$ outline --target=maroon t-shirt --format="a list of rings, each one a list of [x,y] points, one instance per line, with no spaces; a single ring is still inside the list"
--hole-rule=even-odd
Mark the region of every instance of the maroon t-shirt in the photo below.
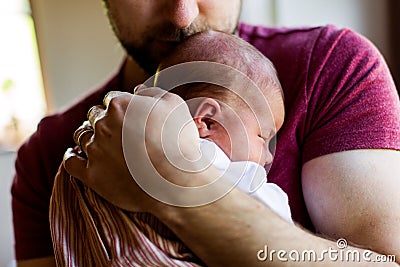
[[[288,194],[294,220],[312,231],[313,227],[306,208],[301,188],[301,168],[304,163],[314,158],[336,152],[355,149],[380,148],[400,149],[400,103],[392,78],[382,57],[369,41],[347,29],[338,29],[332,26],[309,28],[285,29],[258,27],[242,24],[238,27],[240,36],[255,46],[274,63],[284,90],[286,114],[285,122],[278,135],[275,158],[268,176],[270,181],[276,183]],[[43,257],[53,254],[49,228],[48,208],[55,175],[66,149],[74,145],[72,137],[75,130],[86,118],[87,111],[92,106],[100,103],[107,91],[119,89],[119,73],[109,83],[72,106],[65,111],[43,119],[39,124],[37,132],[20,148],[16,162],[16,174],[12,189],[12,199],[14,222],[16,259],[25,259]]]

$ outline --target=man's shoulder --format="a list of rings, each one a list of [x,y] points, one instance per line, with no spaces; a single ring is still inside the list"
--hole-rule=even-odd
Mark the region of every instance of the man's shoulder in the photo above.
[[[240,36],[249,36],[255,38],[270,38],[276,35],[295,35],[300,33],[309,32],[319,31],[325,28],[335,27],[331,25],[322,26],[318,26],[290,27],[269,26],[257,25],[253,25],[245,23],[239,23],[238,27],[238,31]]]
[[[242,23],[238,26],[239,36],[254,46],[265,55],[274,61],[287,57],[291,62],[294,57],[301,57],[308,62],[310,56],[321,53],[326,53],[334,47],[346,46],[346,42],[338,42],[344,39],[353,45],[360,46],[366,45],[371,47],[371,44],[354,31],[346,28],[339,28],[333,25],[329,25],[309,27],[275,27],[255,26]]]
[[[241,37],[251,43],[256,41],[263,40],[272,40],[275,38],[281,38],[297,40],[299,41],[304,40],[308,40],[314,38],[321,38],[323,39],[333,37],[340,33],[344,31],[348,31],[348,29],[343,28],[339,28],[333,25],[310,26],[294,27],[276,27],[257,25],[252,25],[244,23],[240,23],[238,26],[238,32]]]
[[[348,28],[340,28],[333,25],[328,25],[312,27],[275,27],[255,26],[241,23],[238,28],[239,32],[239,36],[254,46],[266,56],[270,58],[275,65],[279,65],[279,61],[286,67],[294,62],[304,64],[314,63],[319,66],[327,55],[336,55],[336,60],[343,61],[347,61],[357,55],[367,55],[370,60],[384,61],[379,52],[372,42],[360,34]]]
[[[316,87],[312,86],[318,80],[321,75],[329,79],[334,75],[338,76],[343,73],[343,68],[337,66],[342,66],[350,71],[349,68],[354,65],[363,66],[367,60],[371,64],[385,65],[382,57],[374,45],[366,38],[350,29],[344,28],[339,28],[333,25],[329,25],[314,27],[297,27],[291,28],[255,26],[244,24],[239,24],[239,36],[250,43],[273,62],[281,81],[286,96],[293,95],[293,101],[298,93],[305,95],[312,95],[310,91]],[[290,97],[285,100],[290,101]]]

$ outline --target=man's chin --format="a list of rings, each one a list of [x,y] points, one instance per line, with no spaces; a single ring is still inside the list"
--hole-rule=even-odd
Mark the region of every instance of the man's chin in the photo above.
[[[155,46],[155,49],[143,51],[144,50],[130,49],[126,49],[127,53],[137,62],[139,66],[143,68],[147,73],[151,75],[155,73],[161,61],[170,54],[175,49],[176,45],[172,45],[168,44],[168,46],[164,45],[162,49],[157,49]]]
[[[138,65],[147,73],[151,75],[155,73],[161,60],[160,59],[156,59],[153,57],[147,57],[146,54],[141,54],[136,52],[136,51],[132,53],[132,52],[127,51],[130,56],[131,56],[133,60],[135,60]]]

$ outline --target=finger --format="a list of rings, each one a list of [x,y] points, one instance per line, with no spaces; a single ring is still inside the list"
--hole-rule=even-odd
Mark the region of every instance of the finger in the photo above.
[[[106,110],[102,107],[104,106],[96,105],[98,106],[93,106],[88,112],[87,116],[90,123],[93,128],[95,128],[95,125],[96,121],[104,117]]]
[[[83,182],[86,178],[86,173],[87,167],[86,169],[87,164],[87,160],[79,156],[72,148],[68,148],[64,155],[63,161],[63,165],[65,169],[70,175],[79,179]]]
[[[78,140],[81,133],[86,130],[93,129],[91,126],[90,122],[87,120],[85,121],[84,121],[80,127],[75,131],[73,137],[75,144],[79,145]]]
[[[103,103],[105,107],[108,107],[111,100],[114,98],[125,95],[130,95],[130,94],[126,92],[116,91],[111,91],[107,93],[103,100]],[[134,91],[136,88],[135,86],[135,88]]]
[[[138,91],[143,89],[147,88],[147,86],[143,84],[140,84],[136,86],[133,91],[134,94],[137,94]]]
[[[84,157],[87,158],[87,147],[88,145],[92,140],[94,134],[94,130],[92,129],[86,129],[82,131],[78,137],[77,142],[77,144],[82,152],[84,153]]]
[[[136,94],[135,95],[152,97],[157,98],[161,98],[166,96],[172,93],[167,93],[169,92],[165,90],[157,87],[140,87],[136,90]]]
[[[156,87],[151,87],[149,88],[139,89],[136,95],[139,96],[146,96],[154,98],[159,101],[166,101],[170,103],[170,104],[179,105],[186,102],[180,97],[177,94],[171,93],[163,89]]]

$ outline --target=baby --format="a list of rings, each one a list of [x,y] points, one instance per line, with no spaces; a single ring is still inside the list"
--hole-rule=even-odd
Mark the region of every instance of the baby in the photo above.
[[[283,123],[284,111],[282,91],[273,66],[263,55],[250,45],[235,36],[217,32],[206,32],[192,36],[179,46],[174,53],[162,62],[160,69],[168,70],[168,67],[185,62],[202,61],[214,66],[224,66],[229,69],[198,69],[180,72],[184,78],[193,81],[192,76],[199,77],[204,74],[211,83],[204,83],[205,79],[196,79],[197,83],[179,85],[170,91],[179,95],[186,101],[199,133],[201,148],[217,169],[224,173],[224,178],[230,180],[240,189],[268,206],[286,220],[292,222],[286,194],[278,186],[266,182],[266,173],[263,167],[269,165],[273,158],[269,148],[269,143]],[[155,217],[147,213],[133,213],[122,210],[110,204],[77,180],[61,170],[56,177],[50,205],[50,224],[56,261],[59,266],[199,266],[204,265],[174,234]],[[169,89],[162,70],[149,84]],[[243,173],[236,173],[229,167],[234,164],[242,164]]]
[[[273,159],[270,149],[270,142],[283,123],[284,110],[282,89],[274,68],[271,62],[255,48],[240,38],[226,33],[211,31],[193,36],[185,42],[160,64],[159,72],[151,82],[156,86],[166,89],[171,86],[171,73],[163,74],[165,70],[171,71],[175,83],[204,80],[210,82],[198,82],[185,84],[169,90],[183,98],[188,106],[199,133],[201,148],[215,151],[207,153],[214,166],[224,173],[224,177],[231,180],[237,187],[268,206],[285,220],[292,222],[286,194],[276,184],[266,183],[266,173],[264,166],[269,167]],[[226,173],[230,164],[242,164],[243,168],[235,168],[244,171],[241,177],[237,171]],[[192,49],[200,44],[205,45],[204,49]],[[199,64],[183,64],[188,62],[199,62]],[[181,64],[183,68],[176,68],[177,64]],[[213,148],[208,141],[212,141]]]

